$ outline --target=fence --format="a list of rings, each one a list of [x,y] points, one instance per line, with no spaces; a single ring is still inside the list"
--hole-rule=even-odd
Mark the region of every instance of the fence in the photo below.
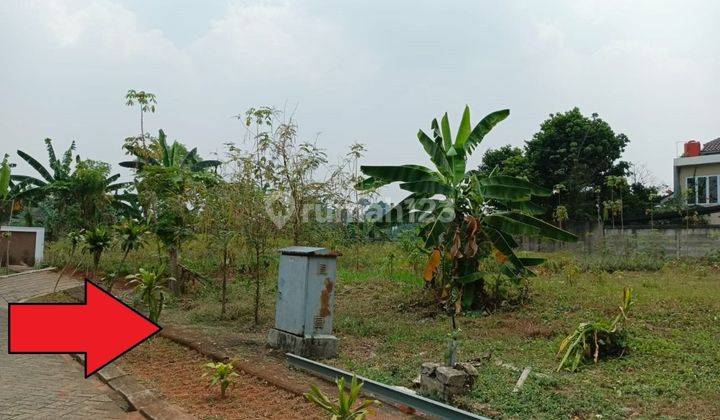
[[[548,252],[561,251],[591,253],[604,251],[620,254],[626,254],[634,252],[642,252],[660,256],[677,257],[702,257],[720,250],[720,227],[687,228],[670,228],[656,229],[635,227],[622,229],[603,228],[599,223],[583,223],[566,228],[579,237],[578,242],[569,244],[533,238],[523,237],[519,242],[522,249],[527,251]]]
[[[720,227],[709,227],[705,228],[692,228],[688,229],[680,228],[656,229],[642,228],[634,229],[605,229],[604,236],[604,244],[606,248],[627,252],[631,251],[648,252],[654,255],[661,255],[679,257],[687,256],[694,257],[702,257],[720,250]]]

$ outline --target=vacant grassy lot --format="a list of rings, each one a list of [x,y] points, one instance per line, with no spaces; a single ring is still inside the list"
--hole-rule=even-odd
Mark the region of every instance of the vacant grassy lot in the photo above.
[[[670,262],[658,271],[641,272],[627,271],[604,272],[594,269],[586,272],[572,264],[563,267],[570,257],[554,255],[550,267],[531,280],[531,297],[522,305],[506,306],[492,313],[466,313],[457,320],[462,331],[461,360],[472,360],[490,351],[493,357],[480,368],[480,378],[471,396],[457,402],[466,408],[493,417],[532,417],[537,418],[659,416],[712,418],[720,415],[720,270],[709,264]],[[356,271],[354,249],[348,249],[340,259],[336,300],[335,331],[341,342],[341,356],[331,363],[390,384],[409,386],[423,361],[441,361],[451,320],[429,303],[420,281],[396,247],[390,244],[374,244],[361,248]],[[252,290],[241,276],[230,285],[229,319],[219,320],[219,293],[213,289],[199,289],[196,295],[172,304],[163,315],[165,322],[199,326],[208,334],[219,337],[233,334],[238,352],[252,351],[252,342],[262,343],[267,329],[273,324],[275,273],[271,273],[263,292],[262,326],[252,327]],[[581,322],[616,315],[623,286],[633,287],[638,300],[630,314],[631,352],[621,358],[584,366],[577,373],[555,372],[557,361],[555,355],[559,342]],[[522,369],[527,366],[548,377],[531,376],[518,394],[511,390],[521,373],[496,364],[498,360]]]

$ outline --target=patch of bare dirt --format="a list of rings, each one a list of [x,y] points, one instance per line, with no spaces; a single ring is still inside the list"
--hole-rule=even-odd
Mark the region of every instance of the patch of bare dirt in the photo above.
[[[203,365],[209,361],[198,353],[162,338],[155,338],[125,355],[120,364],[121,368],[143,382],[150,388],[157,390],[173,402],[199,418],[228,419],[319,419],[326,418],[320,411],[302,397],[277,388],[243,372],[235,379],[235,383],[229,388],[225,399],[219,399],[219,389],[209,387],[209,379],[202,376],[204,372]]]

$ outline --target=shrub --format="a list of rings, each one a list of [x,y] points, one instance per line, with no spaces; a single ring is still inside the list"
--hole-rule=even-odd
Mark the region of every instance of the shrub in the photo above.
[[[83,243],[87,251],[92,255],[93,261],[93,275],[97,275],[97,271],[100,261],[103,252],[111,246],[113,238],[111,232],[102,226],[87,231],[84,235],[84,239]]]
[[[634,303],[632,289],[624,287],[622,301],[619,309],[620,313],[610,322],[606,320],[601,321],[580,323],[574,332],[569,335],[561,342],[557,356],[563,355],[557,369],[558,372],[564,367],[571,371],[576,371],[581,362],[592,360],[596,364],[601,357],[622,356],[627,350],[627,333],[621,329],[623,323],[627,318],[627,312]]]
[[[136,300],[141,301],[145,304],[149,312],[149,319],[157,324],[164,305],[166,293],[164,285],[168,279],[161,278],[159,274],[156,272],[140,268],[139,273],[126,277],[131,281],[127,284],[135,287]]]
[[[363,384],[354,375],[350,385],[349,392],[345,390],[345,378],[338,378],[336,382],[338,390],[338,403],[334,402],[314,385],[311,385],[311,391],[304,395],[308,400],[329,414],[330,414],[332,419],[343,420],[362,420],[366,418],[368,414],[368,408],[373,405],[380,405],[380,402],[376,400],[366,400],[362,402],[355,408],[353,408],[358,400],[362,389]]]

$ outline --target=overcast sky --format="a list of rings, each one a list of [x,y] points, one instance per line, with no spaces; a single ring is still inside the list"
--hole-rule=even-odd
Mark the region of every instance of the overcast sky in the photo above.
[[[147,131],[163,128],[170,137],[198,147],[204,157],[223,150],[223,142],[241,140],[245,128],[231,116],[258,105],[296,107],[303,138],[312,139],[320,132],[319,142],[333,158],[342,155],[353,141],[364,142],[368,148],[366,164],[402,164],[426,160],[414,134],[443,112],[448,110],[454,127],[465,104],[473,110],[473,123],[490,111],[510,107],[512,115],[493,131],[472,159],[478,164],[483,150],[507,144],[522,145],[549,114],[578,106],[587,115],[595,112],[632,140],[624,158],[647,166],[660,182],[672,184],[672,159],[676,154],[676,142],[688,139],[709,140],[720,136],[720,2],[716,1],[447,1],[393,1],[71,0],[1,0],[0,11],[0,153],[19,148],[46,160],[42,138],[51,137],[62,150],[74,139],[82,156],[106,161],[114,165],[122,159],[122,139],[137,132],[137,110],[125,107],[123,97],[128,88],[150,90],[159,96],[159,112],[146,118]]]

